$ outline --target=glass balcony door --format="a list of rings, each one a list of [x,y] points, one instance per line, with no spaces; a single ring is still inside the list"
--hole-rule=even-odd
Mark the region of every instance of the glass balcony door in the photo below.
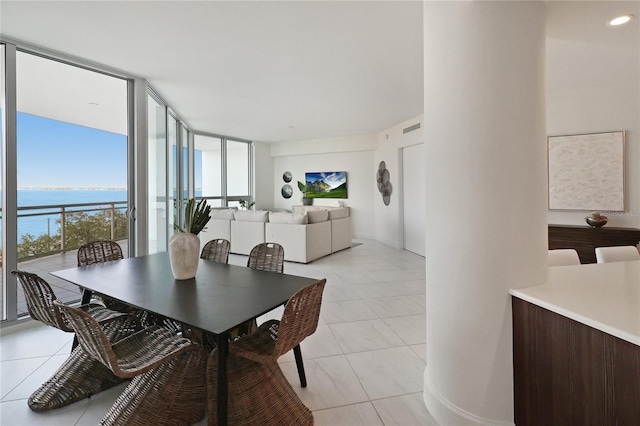
[[[14,93],[15,97],[3,96],[9,108],[3,108],[3,162],[2,248],[3,252],[2,275],[5,280],[9,276],[6,270],[19,269],[38,274],[51,284],[57,299],[69,303],[80,300],[80,293],[77,287],[51,277],[49,271],[77,265],[75,250],[88,241],[102,239],[116,240],[127,253],[129,237],[128,171],[129,131],[129,82],[124,79],[17,49],[9,43],[2,48],[2,57],[8,67],[2,66],[3,93]],[[2,290],[3,320],[13,320],[27,314],[22,290],[12,278]],[[5,77],[11,73],[14,77],[10,82]]]
[[[181,221],[181,206],[192,194],[190,176],[188,148],[189,132],[183,122],[178,118],[172,112],[152,90],[148,96],[148,162],[147,171],[149,202],[149,225],[148,244],[149,254],[167,251],[169,241],[174,232],[174,221]]]

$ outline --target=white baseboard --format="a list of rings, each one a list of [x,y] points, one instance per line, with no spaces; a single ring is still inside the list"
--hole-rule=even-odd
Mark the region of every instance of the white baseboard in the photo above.
[[[424,385],[423,398],[428,411],[435,420],[441,425],[454,425],[458,426],[471,425],[515,426],[514,422],[505,422],[481,417],[460,408],[455,405],[439,394],[428,379],[427,370],[425,367],[424,376]]]

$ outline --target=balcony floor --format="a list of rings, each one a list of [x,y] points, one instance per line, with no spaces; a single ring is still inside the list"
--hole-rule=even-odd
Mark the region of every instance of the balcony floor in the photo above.
[[[49,274],[49,272],[64,269],[75,267],[77,266],[77,250],[40,258],[19,263],[18,269],[36,274],[49,283],[57,298],[64,303],[73,303],[79,301],[81,296],[78,286],[60,279]],[[24,294],[20,285],[18,284],[17,292],[18,300],[17,309],[19,318],[28,314]],[[124,241],[118,241],[126,257],[128,250],[128,244],[126,240]]]

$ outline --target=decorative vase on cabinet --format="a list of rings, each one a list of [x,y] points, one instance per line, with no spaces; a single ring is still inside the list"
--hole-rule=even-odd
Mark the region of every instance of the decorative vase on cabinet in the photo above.
[[[174,218],[174,227],[177,231],[171,238],[169,242],[169,255],[172,272],[176,280],[187,280],[195,277],[199,263],[200,241],[197,235],[203,229],[210,219],[210,206],[206,205],[206,200],[202,200],[196,204],[195,199],[189,199],[186,204],[184,215],[184,226],[180,227]]]

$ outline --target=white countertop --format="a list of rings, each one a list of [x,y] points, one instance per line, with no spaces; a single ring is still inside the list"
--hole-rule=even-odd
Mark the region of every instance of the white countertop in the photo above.
[[[511,295],[589,326],[640,346],[640,261],[588,264],[572,266],[558,266],[549,268],[548,283],[541,286],[509,290]]]

